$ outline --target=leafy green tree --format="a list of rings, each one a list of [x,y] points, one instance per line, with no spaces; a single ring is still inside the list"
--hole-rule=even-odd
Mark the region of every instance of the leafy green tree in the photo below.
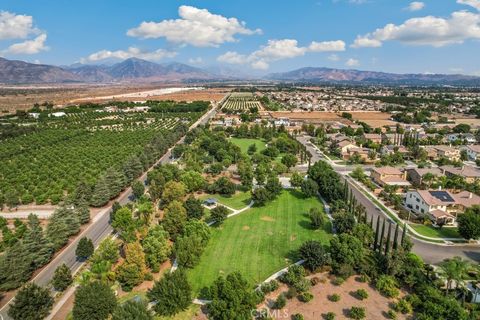
[[[165,186],[162,195],[162,201],[167,204],[171,203],[173,201],[178,201],[182,199],[185,195],[187,190],[186,191],[186,187],[183,183],[174,181],[170,181],[165,184]]]
[[[301,187],[302,183],[304,180],[302,176],[297,172],[293,172],[292,176],[291,174],[290,182],[292,186],[296,188]],[[318,185],[317,188],[318,190]]]
[[[474,207],[466,210],[466,212],[458,216],[457,220],[458,224],[458,231],[460,235],[466,239],[478,239],[480,236],[480,206],[474,206]]]
[[[170,273],[166,273],[164,277],[158,281],[156,281],[152,289],[148,291],[147,295],[151,302],[156,302],[154,309],[156,313],[162,316],[172,316],[181,311],[185,310],[190,306],[192,299],[192,294],[190,285],[185,272],[181,269],[178,269],[174,272]]]
[[[366,317],[366,313],[365,308],[361,307],[357,307],[353,306],[349,311],[348,316],[353,319],[358,320],[364,319]]]
[[[36,215],[31,214],[28,216],[28,220],[27,224],[28,228],[25,234],[23,242],[27,251],[29,252],[33,261],[32,269],[36,269],[43,266],[49,262],[53,254],[53,250],[50,243],[46,238],[44,234],[38,218]]]
[[[63,264],[56,268],[52,281],[52,284],[55,290],[59,291],[63,291],[70,286],[73,282],[73,280],[70,268],[64,263]]]
[[[89,222],[90,220],[90,212],[89,207],[85,204],[87,203],[81,202],[83,203],[78,204],[74,210],[78,217],[80,224],[85,224]]]
[[[307,179],[302,181],[301,184],[301,189],[305,197],[313,197],[317,196],[318,191],[318,187],[317,183],[313,180],[309,178]]]
[[[63,246],[68,242],[69,237],[79,232],[80,226],[80,222],[77,214],[72,210],[63,206],[54,211],[54,213],[50,216],[46,231],[46,236],[49,241],[52,245],[55,251],[59,249]]]
[[[350,213],[344,210],[339,210],[333,214],[334,221],[334,225],[336,229],[336,230],[339,234],[344,233],[350,233],[353,229],[355,225],[355,217]]]
[[[54,301],[50,294],[50,292],[47,288],[43,288],[34,283],[29,283],[19,290],[15,297],[15,298],[8,311],[8,315],[15,320],[40,320],[45,318],[49,313],[53,305]]]
[[[263,187],[259,187],[255,189],[254,189],[252,193],[252,199],[255,203],[258,206],[262,206],[266,204],[270,199],[271,197],[269,192]]]
[[[255,143],[254,143],[250,145],[249,146],[247,152],[250,155],[252,155],[257,152],[257,147]]]
[[[126,245],[125,248],[125,259],[124,263],[117,268],[117,278],[121,285],[123,290],[129,291],[135,286],[139,284],[144,280],[146,272],[147,272],[146,268],[145,255],[143,251],[142,247],[139,242],[134,242]]]
[[[191,170],[182,173],[180,177],[180,181],[185,185],[189,193],[190,192],[195,192],[204,188],[205,186],[206,181],[204,177],[198,172]]]
[[[137,301],[129,300],[121,305],[117,306],[112,316],[112,320],[153,320],[154,318],[153,314],[148,308],[147,304],[142,301]]]
[[[226,207],[221,205],[217,205],[216,207],[211,210],[211,214],[210,216],[212,220],[216,221],[217,226],[218,225],[221,225],[227,217],[229,213],[229,211]]]
[[[155,272],[159,271],[160,264],[167,260],[170,253],[170,247],[168,241],[169,237],[167,232],[163,228],[162,226],[158,225],[149,230],[147,236],[143,239],[142,244],[145,255],[147,265]]]
[[[234,183],[230,181],[231,180],[226,177],[221,177],[215,181],[211,187],[213,192],[219,193],[219,194],[228,196],[234,194],[236,190],[236,187]]]
[[[237,166],[238,170],[237,170],[240,177],[241,183],[242,181],[242,186],[246,189],[251,189],[253,185],[254,171],[253,167],[250,161],[246,160],[242,161],[240,161]]]
[[[30,278],[32,271],[32,266],[33,260],[31,255],[28,251],[24,244],[20,241],[12,247],[8,248],[4,254],[0,256],[0,290],[5,291],[18,288],[19,287]]]
[[[282,190],[282,186],[279,180],[277,175],[273,174],[270,174],[267,179],[266,186],[265,184],[265,189],[269,192],[271,197],[270,199],[272,200],[280,194]]]
[[[329,262],[329,257],[328,253],[323,246],[321,242],[313,240],[309,240],[302,244],[299,250],[300,258],[305,261],[304,266],[311,271],[315,271],[318,268],[325,265]]]
[[[135,237],[135,233],[136,223],[133,217],[131,210],[126,207],[117,210],[117,211],[114,215],[112,222],[112,227],[118,232],[119,232],[121,237],[127,241],[133,241]]]
[[[112,264],[116,263],[119,257],[119,248],[116,242],[112,237],[108,237],[101,242],[98,247],[95,251],[91,259],[92,264],[102,261],[107,261]]]
[[[288,153],[287,154],[283,156],[281,160],[282,164],[284,164],[288,169],[288,170],[292,167],[294,167],[297,163],[298,162],[297,158],[294,154]]]
[[[325,216],[323,212],[318,208],[311,208],[309,212],[309,217],[311,221],[313,228],[318,229],[323,228],[323,227],[325,223]]]
[[[87,259],[93,254],[94,250],[94,246],[92,241],[90,238],[82,237],[79,242],[76,249],[75,253],[78,258],[83,259]]]
[[[135,198],[139,199],[145,192],[145,187],[143,183],[141,181],[135,180],[132,185],[132,191]]]
[[[192,196],[189,196],[183,205],[186,210],[188,219],[201,219],[204,214],[204,209],[202,205],[202,201]]]
[[[362,223],[360,223],[355,225],[352,231],[352,234],[356,237],[363,243],[364,247],[368,248],[373,244],[374,238],[374,233],[372,229],[369,225]]]
[[[451,259],[446,259],[439,264],[439,270],[441,274],[445,277],[447,281],[446,294],[448,294],[449,290],[452,289],[452,284],[455,280],[457,287],[461,285],[468,275],[469,264],[467,261],[463,260],[459,257],[455,257]]]
[[[251,319],[251,312],[256,309],[256,301],[254,293],[247,281],[243,278],[241,274],[236,272],[228,275],[226,278],[222,277],[218,278],[208,290],[208,299],[213,300],[207,306],[209,316],[213,319],[225,320],[230,319]]]
[[[183,228],[187,220],[187,215],[186,211],[181,202],[175,200],[171,202],[166,208],[164,218],[162,221],[162,225],[169,234],[170,238],[173,240],[183,232]]]
[[[330,251],[333,267],[337,268],[345,264],[354,267],[359,266],[365,254],[365,252],[361,241],[355,237],[346,233],[342,233],[337,236],[333,237],[330,242]]]
[[[94,281],[81,286],[76,290],[72,315],[74,320],[83,320],[87,319],[92,320],[104,320],[108,319],[115,309],[117,305],[115,294],[108,285],[98,281]]]

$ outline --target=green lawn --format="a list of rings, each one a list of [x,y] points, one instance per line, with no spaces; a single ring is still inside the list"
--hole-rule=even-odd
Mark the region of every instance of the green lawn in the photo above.
[[[230,197],[217,194],[208,194],[200,196],[199,199],[204,200],[208,198],[213,198],[217,199],[218,202],[234,209],[241,209],[245,207],[250,203],[251,199],[251,195],[249,191],[245,192],[237,191],[234,195]]]
[[[459,234],[457,228],[451,227],[435,228],[431,226],[424,225],[418,224],[412,224],[414,223],[410,224],[410,225],[413,229],[419,233],[424,236],[430,237],[445,238],[462,238]]]
[[[199,265],[189,272],[189,280],[197,294],[202,287],[212,284],[219,275],[239,271],[253,284],[261,282],[272,274],[298,260],[295,251],[307,240],[320,240],[327,245],[331,235],[331,227],[329,223],[324,230],[311,230],[309,218],[306,214],[312,207],[322,207],[320,201],[314,198],[304,199],[298,191],[285,191],[275,200],[263,207],[255,207],[226,220],[222,226],[213,229],[210,241],[201,258]]]
[[[255,144],[257,148],[257,152],[261,152],[262,150],[266,149],[266,143],[263,141],[259,139],[238,138],[231,138],[230,141],[236,145],[240,147],[240,148],[243,153],[247,154],[248,150],[248,147],[253,144]]]

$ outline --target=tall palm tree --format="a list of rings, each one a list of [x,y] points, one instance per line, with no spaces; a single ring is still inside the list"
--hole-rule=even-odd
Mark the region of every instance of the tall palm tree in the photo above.
[[[451,259],[446,259],[439,264],[440,272],[447,280],[446,295],[452,287],[453,280],[455,281],[457,287],[462,284],[467,275],[470,265],[466,260],[463,260],[459,257],[455,257]]]

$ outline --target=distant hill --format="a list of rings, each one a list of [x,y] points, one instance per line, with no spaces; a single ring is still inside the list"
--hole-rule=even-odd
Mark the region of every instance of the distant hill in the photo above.
[[[10,84],[19,83],[54,83],[77,82],[127,82],[156,81],[160,82],[175,81],[212,80],[221,79],[222,77],[208,72],[204,70],[179,63],[175,63],[159,64],[136,58],[131,58],[110,66],[102,65],[90,65],[76,64],[69,67],[59,67],[44,65],[33,64],[21,61],[9,60],[0,57],[0,83],[6,83]]]
[[[8,60],[0,57],[0,83],[14,84],[15,83],[47,83],[70,82],[81,81],[81,79],[76,75],[59,67],[40,64],[34,64],[16,60]]]
[[[228,80],[247,80],[258,79],[258,77],[248,73],[244,70],[238,70],[223,66],[210,67],[203,69],[176,62],[160,64],[136,58],[130,58],[118,63],[110,65],[90,65],[77,63],[73,65],[61,67],[41,64],[34,64],[21,61],[0,58],[0,83],[13,84],[72,83],[70,82],[86,83],[137,82],[182,82]],[[480,77],[461,75],[427,74],[398,74],[366,71],[308,67],[282,73],[274,73],[267,75],[263,79],[288,82],[328,83],[351,84],[417,85],[449,85],[480,86]]]
[[[353,70],[336,69],[316,67],[306,67],[299,69],[282,73],[271,73],[264,78],[271,80],[287,81],[292,82],[344,83],[361,84],[385,84],[398,85],[402,84],[407,85],[465,85],[480,86],[480,77],[461,75],[431,74],[397,74],[380,72]]]

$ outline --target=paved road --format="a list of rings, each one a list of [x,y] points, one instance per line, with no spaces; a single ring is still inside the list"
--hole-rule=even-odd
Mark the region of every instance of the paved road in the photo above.
[[[41,286],[45,286],[49,284],[57,267],[64,263],[75,273],[84,264],[76,259],[75,251],[78,243],[81,237],[87,237],[91,239],[96,246],[104,239],[113,232],[109,219],[111,210],[111,206],[100,211],[95,217],[87,228],[66,247],[46,266],[31,280]],[[206,124],[216,113],[217,105],[213,105],[215,106],[199,120],[190,127],[193,128],[197,126]],[[147,174],[156,164],[163,163],[167,163],[171,161],[171,149],[169,149],[159,161],[140,177],[139,180],[145,181]],[[117,201],[123,205],[131,201],[132,191],[130,187],[118,197]],[[0,309],[0,320],[10,320],[11,318],[7,316],[8,307],[12,300],[11,300]],[[182,137],[176,144],[182,144],[185,138]]]
[[[414,243],[413,252],[414,252],[422,257],[426,263],[436,264],[447,258],[458,256],[476,263],[480,263],[480,246],[476,245],[455,245],[449,246],[443,245],[439,245],[419,240],[412,237],[413,245]],[[392,220],[382,211],[377,209],[377,207],[347,179],[350,187],[353,191],[354,195],[358,202],[362,204],[366,208],[369,221],[372,216],[374,217],[374,229],[375,227],[376,220],[379,215],[388,220]],[[321,156],[321,154],[317,153],[315,148],[309,143],[310,137],[306,136],[300,136],[296,139],[306,146],[307,150],[312,154],[311,164],[312,164],[318,161],[328,161]],[[355,166],[334,166],[334,170],[338,172],[344,180],[346,178],[341,174],[353,170]]]

